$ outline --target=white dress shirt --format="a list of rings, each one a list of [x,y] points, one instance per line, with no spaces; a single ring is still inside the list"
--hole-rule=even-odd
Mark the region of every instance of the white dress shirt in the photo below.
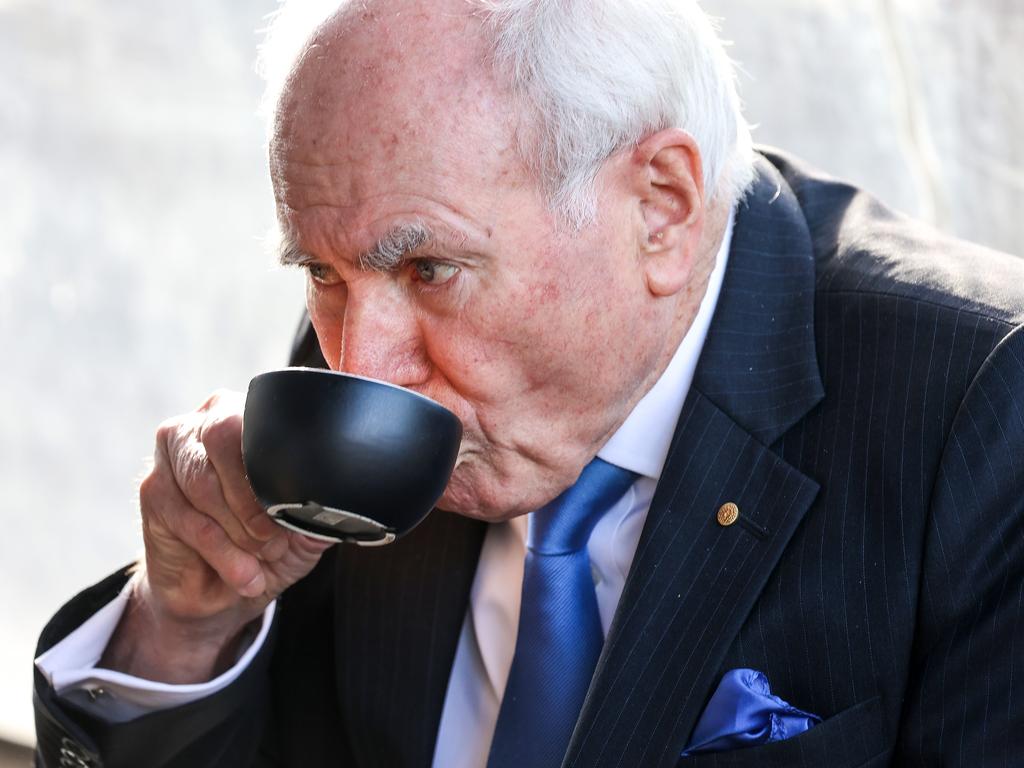
[[[433,763],[436,768],[484,768],[514,652],[520,605],[528,521],[527,516],[490,526],[482,548],[448,686]],[[606,635],[615,613],[682,407],[692,379],[719,296],[732,237],[733,219],[731,215],[704,300],[692,325],[662,376],[631,412],[625,422],[597,454],[604,460],[639,474],[632,487],[599,520],[588,543],[601,624]],[[275,604],[268,606],[257,636],[232,668],[207,683],[188,685],[163,684],[96,667],[126,606],[129,587],[36,661],[36,665],[59,694],[73,689],[104,690],[93,703],[99,716],[114,698],[119,719],[186,703],[222,690],[237,678],[261,648],[273,619]]]

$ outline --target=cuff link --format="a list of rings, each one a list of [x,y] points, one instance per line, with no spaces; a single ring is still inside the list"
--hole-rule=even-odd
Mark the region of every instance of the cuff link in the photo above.
[[[100,768],[100,763],[94,761],[80,744],[67,737],[62,737],[59,754],[60,758],[59,768]]]

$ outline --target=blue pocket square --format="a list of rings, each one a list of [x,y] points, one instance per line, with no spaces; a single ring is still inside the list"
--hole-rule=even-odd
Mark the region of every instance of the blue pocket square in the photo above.
[[[761,672],[750,669],[737,669],[727,672],[709,701],[696,726],[689,744],[680,756],[685,757],[703,753],[725,751],[754,746],[785,739],[801,734],[822,721],[819,717],[799,710],[771,693],[767,677]]]

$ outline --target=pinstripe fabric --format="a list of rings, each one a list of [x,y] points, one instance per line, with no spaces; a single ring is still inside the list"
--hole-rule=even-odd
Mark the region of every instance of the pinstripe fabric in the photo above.
[[[359,765],[374,766],[405,765],[430,766],[451,667],[485,528],[484,524],[443,512],[430,517],[430,525],[402,540],[405,553],[390,549],[347,551],[337,559],[335,616],[337,665],[335,675],[349,744]]]
[[[1024,337],[1013,328],[1024,319],[1024,263],[947,240],[889,213],[850,187],[808,177],[776,155],[782,175],[763,168],[759,184],[740,213],[726,284],[665,474],[686,489],[671,500],[660,490],[567,763],[576,766],[672,765],[707,697],[725,669],[750,666],[767,672],[774,690],[793,704],[828,718],[822,725],[791,741],[679,762],[696,766],[1024,765],[1022,574],[1024,567],[1024,420]],[[775,510],[771,493],[787,493],[780,479],[758,477],[764,465],[744,453],[734,433],[751,437],[794,478],[818,490],[790,540],[765,523],[779,546],[738,525],[713,535],[716,504],[729,499],[760,523]],[[700,461],[720,470],[732,460],[741,470],[708,493]]]
[[[565,760],[566,766],[830,766],[1024,766],[1024,319],[1024,262],[947,239],[891,213],[849,185],[814,175],[778,153],[758,163],[758,181],[737,217],[732,253],[716,314],[626,586]],[[485,527],[469,520],[437,513],[405,540],[383,550],[340,549],[284,598],[273,642],[238,684],[183,713],[163,713],[128,729],[99,725],[59,701],[37,680],[41,751],[55,756],[61,737],[74,738],[115,766],[148,764],[125,757],[145,732],[182,745],[173,766],[248,765],[252,744],[260,744],[260,766],[426,766],[430,763],[446,685]],[[722,672],[739,666],[761,669],[782,698],[825,719],[822,724],[794,739],[724,754],[677,757]],[[122,582],[112,578],[70,603],[44,632],[41,647],[54,643]],[[740,522],[722,528],[714,514],[726,500],[738,503]],[[310,364],[317,354],[307,327],[292,362]],[[209,726],[195,726],[201,712],[210,712]]]
[[[272,728],[265,730],[258,766],[429,765],[451,665],[484,530],[484,525],[446,513],[435,514],[388,550],[346,548],[344,558],[332,549],[311,575],[294,587],[281,602],[275,663],[272,669]]]

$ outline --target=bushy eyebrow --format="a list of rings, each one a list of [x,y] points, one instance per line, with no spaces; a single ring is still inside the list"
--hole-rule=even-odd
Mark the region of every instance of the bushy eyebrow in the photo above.
[[[436,241],[434,233],[425,224],[415,222],[396,225],[390,229],[368,250],[359,255],[359,264],[364,269],[386,272],[396,270],[407,258],[414,251]],[[278,251],[279,262],[285,266],[303,266],[316,260],[300,248],[297,242],[283,233]]]
[[[299,247],[296,241],[286,234],[282,233],[280,237],[280,241],[278,245],[278,261],[283,266],[303,266],[314,260]]]
[[[411,253],[435,240],[432,231],[424,224],[417,222],[413,223],[397,225],[382,236],[371,249],[360,255],[359,261],[362,268],[378,271],[392,271],[398,268]]]

